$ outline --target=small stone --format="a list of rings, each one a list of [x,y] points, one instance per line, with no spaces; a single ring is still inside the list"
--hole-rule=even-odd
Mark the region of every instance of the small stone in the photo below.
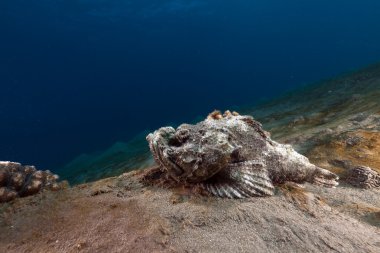
[[[359,188],[369,189],[373,188],[380,187],[380,175],[375,171],[368,167],[362,166],[357,166],[355,167],[354,167],[349,170],[349,174],[347,178],[347,182],[352,185]]]
[[[362,142],[362,138],[358,136],[351,136],[345,140],[346,145],[352,147],[357,145],[360,144],[361,140]]]
[[[79,250],[81,250],[87,246],[87,243],[85,242],[78,242],[80,243],[76,244],[76,248]]]

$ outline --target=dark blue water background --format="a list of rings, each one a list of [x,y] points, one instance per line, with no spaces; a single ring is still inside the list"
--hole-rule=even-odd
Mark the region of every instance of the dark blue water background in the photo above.
[[[316,1],[294,0],[123,0],[0,0],[0,160],[15,160],[53,170],[79,154],[105,148],[118,140],[127,140],[144,129],[153,129],[172,122],[189,121],[216,108],[224,109],[233,106],[253,104],[260,100],[277,95],[291,88],[309,83],[369,64],[380,60],[380,0],[320,0]]]

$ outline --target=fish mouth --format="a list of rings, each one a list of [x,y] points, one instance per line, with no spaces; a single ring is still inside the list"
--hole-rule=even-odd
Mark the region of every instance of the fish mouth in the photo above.
[[[149,144],[150,149],[157,163],[171,175],[174,179],[178,181],[178,178],[183,174],[184,170],[173,161],[172,156],[173,150],[169,144],[170,141],[173,137],[175,133],[175,129],[171,127],[165,127],[161,128],[153,133],[149,134],[146,138]]]

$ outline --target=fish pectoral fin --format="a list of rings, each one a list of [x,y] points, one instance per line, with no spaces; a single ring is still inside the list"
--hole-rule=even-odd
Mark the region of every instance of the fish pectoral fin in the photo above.
[[[256,196],[270,196],[274,195],[274,187],[266,169],[264,164],[253,161],[249,161],[247,162],[233,163],[210,179],[203,184],[204,188],[213,195],[224,198],[246,198]]]

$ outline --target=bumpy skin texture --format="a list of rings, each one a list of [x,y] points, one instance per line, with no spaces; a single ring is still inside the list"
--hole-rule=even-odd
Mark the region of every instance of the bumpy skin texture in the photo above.
[[[58,176],[53,174],[49,171],[42,171],[38,170],[33,166],[23,166],[19,163],[9,162],[0,162],[0,203],[10,201],[18,197],[22,197],[32,195],[46,189],[51,190],[57,190],[64,186],[58,183],[57,184]]]
[[[253,196],[262,196],[273,195],[274,189],[273,184],[279,184],[288,181],[299,183],[308,182],[330,187],[336,187],[338,177],[334,174],[310,163],[307,158],[299,154],[289,145],[280,144],[270,139],[269,134],[263,130],[261,124],[249,116],[242,116],[228,111],[223,114],[216,111],[209,115],[207,119],[195,125],[184,124],[175,129],[171,127],[163,127],[147,136],[150,148],[156,161],[167,176],[180,183],[189,184],[198,184],[212,194],[216,196],[232,198],[243,198]]]
[[[367,189],[375,188],[380,187],[380,175],[375,171],[368,167],[362,166],[358,166],[354,167],[349,170],[349,174],[347,178],[347,182],[356,187]]]

